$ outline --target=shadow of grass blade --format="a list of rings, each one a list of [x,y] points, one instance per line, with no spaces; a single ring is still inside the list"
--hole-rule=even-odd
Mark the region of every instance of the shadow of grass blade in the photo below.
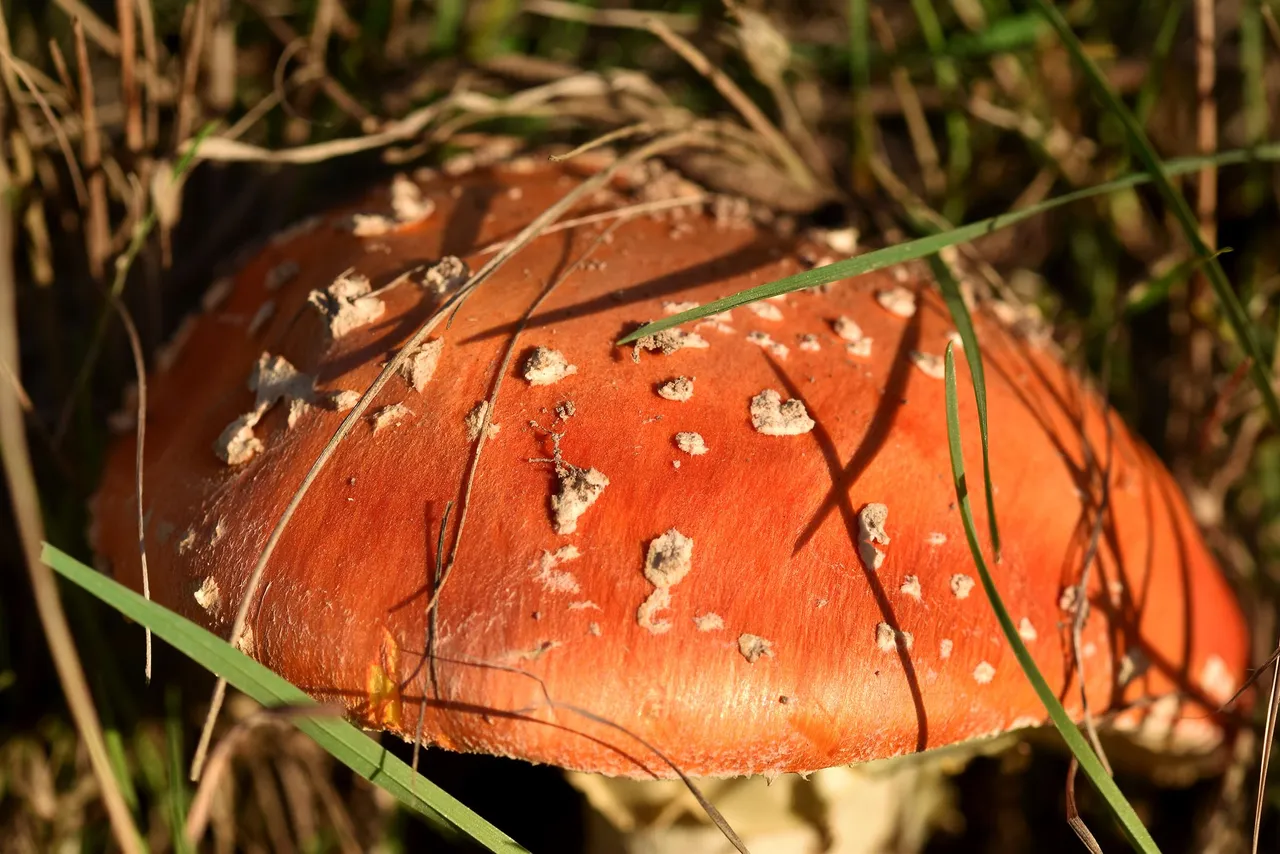
[[[41,558],[46,565],[131,619],[152,630],[154,634],[220,676],[264,706],[305,705],[313,702],[304,692],[206,630],[99,573],[46,543]],[[426,819],[438,831],[451,838],[468,837],[494,853],[513,854],[527,850],[426,779],[419,776],[356,727],[340,719],[318,716],[295,718],[296,728],[310,736],[337,760],[380,787]]]
[[[945,248],[970,241],[1013,225],[1047,211],[1079,201],[1144,184],[1154,180],[1150,173],[1135,173],[1105,183],[1071,192],[1020,210],[1012,211],[942,232],[880,249],[748,289],[684,312],[659,319],[643,326],[618,340],[620,346],[681,324],[782,294],[826,284],[935,254]],[[1164,175],[1180,175],[1195,171],[1207,165],[1223,166],[1280,161],[1280,142],[1245,150],[1233,150],[1210,156],[1181,158],[1164,163]],[[1210,268],[1221,270],[1215,261]]]
[[[1033,4],[1056,30],[1063,45],[1085,73],[1096,95],[1108,110],[1118,118],[1124,126],[1134,154],[1141,160],[1156,188],[1181,227],[1188,241],[1199,257],[1205,259],[1205,271],[1241,349],[1251,361],[1249,370],[1273,424],[1280,427],[1280,401],[1271,385],[1268,370],[1269,361],[1264,358],[1246,312],[1233,290],[1224,270],[1201,234],[1197,219],[1188,202],[1169,180],[1166,168],[1151,145],[1138,121],[1117,95],[1094,62],[1086,54],[1082,44],[1060,12],[1046,0],[1033,0]]]
[[[996,588],[978,543],[976,527],[969,502],[961,444],[954,360],[954,343],[948,343],[945,354],[945,383],[947,430],[953,479],[956,490],[958,506],[970,551],[988,599],[1019,664],[1081,768],[1104,801],[1135,849],[1146,854],[1158,854],[1159,849],[1125,797],[1103,767],[1097,757],[1044,678],[1022,640]]]

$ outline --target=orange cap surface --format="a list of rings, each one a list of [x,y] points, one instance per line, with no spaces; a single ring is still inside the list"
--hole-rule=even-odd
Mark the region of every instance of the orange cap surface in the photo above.
[[[360,723],[413,737],[425,695],[425,739],[449,749],[492,753],[609,774],[670,777],[673,771],[617,723],[696,776],[804,771],[932,748],[1047,720],[994,618],[965,543],[949,469],[941,358],[954,327],[933,286],[914,265],[743,307],[635,354],[613,342],[644,321],[803,270],[801,244],[749,225],[691,213],[631,219],[600,241],[609,220],[549,233],[522,250],[433,334],[414,374],[394,377],[324,469],[283,536],[250,609],[245,649],[312,695],[345,704]],[[229,295],[191,324],[182,346],[151,379],[146,476],[148,558],[154,599],[226,635],[259,552],[305,472],[342,420],[337,392],[360,392],[442,298],[419,279],[369,296],[358,277],[375,287],[451,253],[478,269],[490,244],[510,237],[579,181],[568,168],[527,164],[422,183],[420,199],[404,180],[268,245],[236,277]],[[1211,711],[1239,685],[1248,659],[1244,620],[1171,478],[1153,454],[1043,346],[1007,329],[988,306],[974,313],[988,384],[993,479],[1005,551],[993,577],[1039,666],[1073,715],[1082,712],[1070,641],[1071,595],[1091,533],[1110,417],[1114,439],[1110,503],[1092,572],[1083,667],[1093,714],[1171,746],[1209,749],[1221,736]],[[475,446],[477,404],[488,397],[521,320],[542,291],[589,250],[518,332],[478,467],[455,567],[437,606],[433,671],[423,667],[426,605],[443,517],[450,502],[446,563]],[[123,439],[112,454],[96,507],[96,546],[121,581],[141,587],[133,519],[133,444]],[[956,348],[960,412],[971,482],[981,484],[979,433],[963,350]],[[400,218],[354,230],[352,213],[392,211]],[[609,191],[575,211],[608,210],[622,201]],[[277,356],[314,381],[289,377]],[[261,359],[257,393],[247,386]]]

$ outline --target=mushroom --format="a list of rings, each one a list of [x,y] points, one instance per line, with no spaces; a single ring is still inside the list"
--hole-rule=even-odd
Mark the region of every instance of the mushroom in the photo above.
[[[703,347],[621,349],[614,341],[676,300],[700,303],[803,269],[804,241],[753,228],[723,230],[701,216],[686,218],[682,240],[658,217],[631,218],[602,241],[603,219],[536,238],[433,333],[443,341],[434,375],[421,387],[389,381],[367,412],[396,412],[393,429],[360,421],[327,464],[284,533],[249,612],[246,651],[319,699],[341,703],[360,724],[413,739],[425,697],[424,740],[450,750],[496,754],[593,774],[672,779],[674,765],[695,778],[804,773],[969,742],[1046,722],[1045,712],[1013,657],[975,578],[950,482],[942,383],[933,367],[954,329],[922,266],[875,273],[784,297],[767,320],[743,311],[737,327],[703,328]],[[423,286],[422,259],[459,254],[474,268],[583,176],[588,167],[526,164],[434,179],[421,188],[433,216],[391,228],[371,243],[347,227],[353,212],[386,207],[389,190],[265,248],[237,274],[231,294],[197,322],[167,371],[152,377],[145,472],[151,588],[155,600],[226,635],[264,541],[311,463],[396,348],[452,290]],[[1166,469],[1043,340],[1004,326],[989,305],[979,303],[974,319],[986,366],[993,478],[1005,549],[993,577],[1043,674],[1079,718],[1081,669],[1097,726],[1155,753],[1185,755],[1214,768],[1231,728],[1216,712],[1244,677],[1248,646],[1241,612]],[[140,587],[132,519],[132,443],[114,448],[97,499],[97,549],[122,581]],[[462,495],[477,441],[484,441],[453,571],[436,607],[427,669],[424,567],[432,567],[447,506]],[[1075,662],[1070,640],[1073,601],[1093,518],[1109,418],[1113,440],[1109,507],[1088,587],[1083,661]],[[247,381],[266,350],[316,381],[291,428],[288,405],[257,409]],[[231,467],[211,449],[224,429],[252,412],[255,454]],[[577,369],[544,386],[524,381],[525,360],[537,347],[555,351]],[[968,459],[981,459],[973,397],[962,392],[959,409]],[[227,335],[227,322],[252,316],[270,298],[278,308],[255,337]],[[489,417],[504,428],[486,433],[467,419],[492,392],[499,365],[507,372]],[[832,329],[843,317],[875,346],[852,356]],[[697,376],[697,395],[678,401],[656,391],[674,376]],[[752,331],[797,344],[785,360],[747,340]],[[520,325],[549,281],[586,252],[594,263],[578,265]],[[323,306],[362,311],[337,337]],[[675,434],[700,435],[709,454],[674,453]],[[956,350],[960,388],[969,383],[964,351]],[[577,214],[617,204],[597,194]],[[286,282],[271,275],[285,263],[298,269]],[[551,418],[572,399],[573,419]],[[556,522],[573,501],[574,525]]]

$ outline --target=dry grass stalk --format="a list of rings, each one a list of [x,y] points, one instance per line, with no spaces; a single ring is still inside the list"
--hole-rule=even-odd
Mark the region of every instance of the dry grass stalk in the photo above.
[[[208,767],[194,795],[188,811],[184,834],[189,845],[196,845],[203,836],[214,814],[217,796],[228,782],[232,763],[237,753],[252,735],[264,729],[287,732],[292,730],[291,719],[298,716],[341,715],[341,710],[334,706],[309,705],[302,707],[282,707],[260,710],[234,725],[209,755]],[[283,809],[274,811],[277,816],[283,815]],[[265,817],[274,810],[267,809],[263,811]],[[285,832],[280,838],[287,840],[289,835]],[[273,786],[270,794],[276,794]]]
[[[15,395],[23,411],[28,414],[32,413],[34,408],[31,400],[24,387],[21,379],[6,359],[0,356],[0,369],[3,373],[6,381],[10,384]]]
[[[78,201],[81,206],[87,208],[89,204],[89,193],[82,174],[79,161],[72,150],[69,138],[63,125],[53,111],[47,99],[21,63],[16,62],[6,49],[0,56],[8,70],[23,82],[47,120],[65,160]]]
[[[55,0],[56,5],[60,7],[72,21],[79,21],[89,37],[105,52],[113,58],[119,57],[121,53],[121,40],[118,34],[108,25],[87,5],[79,0]]]
[[[145,455],[145,431],[147,407],[147,379],[145,359],[141,340],[129,311],[115,292],[108,292],[108,298],[124,326],[134,364],[137,387],[136,422],[135,482],[139,556],[144,597],[149,601],[151,597],[145,533],[145,508],[143,486],[143,471]],[[153,673],[153,641],[151,628],[147,627],[145,631],[145,649],[144,672],[146,683],[150,683]]]
[[[200,62],[207,19],[207,0],[198,0],[195,5],[186,7],[183,26],[184,40],[184,55],[174,128],[174,141],[175,147],[191,137],[197,118],[198,103],[195,92],[199,74]]]
[[[314,164],[335,158],[378,149],[413,138],[423,131],[439,114],[439,105],[432,105],[416,111],[403,119],[387,123],[381,131],[361,137],[345,138],[278,150],[273,150],[241,142],[222,136],[206,138],[200,145],[198,159],[227,162],[258,162],[267,163]],[[180,148],[185,152],[193,143],[187,139]]]
[[[738,111],[750,128],[764,140],[792,180],[804,190],[811,190],[817,186],[817,180],[791,145],[759,108],[723,71],[713,65],[704,54],[658,19],[650,18],[645,27],[661,40],[715,87],[718,92]]]
[[[160,55],[151,0],[134,0],[135,7],[141,27],[143,54],[147,69],[153,69],[158,67]],[[155,151],[159,143],[159,112],[160,96],[155,75],[146,76],[147,104],[144,127],[144,142],[147,151]]]
[[[324,66],[322,53],[318,65],[311,60],[312,54],[310,48],[303,47],[298,55],[309,75],[319,75],[317,79],[322,90],[340,110],[359,123],[363,133],[371,133],[377,130],[379,121],[334,79]],[[262,21],[282,45],[287,46],[299,42],[305,47],[309,42],[301,36],[281,17],[262,5],[260,0],[245,0],[246,4],[255,11]]]
[[[1185,399],[1188,420],[1193,421],[1201,415],[1207,399],[1206,391],[1211,383],[1213,368],[1214,335],[1207,325],[1207,316],[1214,302],[1210,284],[1201,268],[1192,277],[1189,304],[1191,330],[1187,344],[1190,377],[1182,379],[1187,389]],[[1213,154],[1217,149],[1217,105],[1214,93],[1216,74],[1215,42],[1216,38],[1215,3],[1211,0],[1195,0],[1196,63],[1196,148],[1201,155]],[[1209,166],[1200,171],[1197,182],[1196,212],[1205,244],[1212,250],[1217,244],[1216,212],[1218,192],[1218,174],[1216,168]]]
[[[52,570],[40,561],[41,544],[45,535],[38,492],[28,448],[21,407],[10,383],[0,383],[0,453],[36,607],[68,705],[89,757],[117,845],[126,854],[142,854],[141,840],[111,767],[97,714],[59,596]],[[13,221],[9,206],[0,207],[0,360],[10,365],[18,365],[19,336],[16,285],[12,264]],[[7,169],[0,178],[7,185]]]
[[[898,95],[917,160],[921,168],[925,188],[930,196],[937,198],[946,192],[946,176],[942,169],[939,153],[931,134],[925,112],[906,68],[896,64],[890,74],[894,90]],[[882,11],[873,7],[870,11],[870,20],[882,47],[889,56],[896,52],[895,40]]]
[[[596,9],[563,0],[523,0],[522,11],[560,20],[589,24],[594,26],[635,29],[643,29],[652,21],[658,21],[672,31],[681,34],[691,34],[697,31],[699,23],[697,16],[688,14],[620,9]]]
[[[80,104],[84,129],[81,154],[85,170],[88,174],[86,182],[89,198],[85,235],[90,274],[97,280],[104,278],[106,261],[109,253],[110,229],[105,179],[102,168],[101,137],[97,119],[95,90],[83,25],[77,20],[73,28],[79,77]]]
[[[135,155],[141,152],[144,142],[141,103],[135,71],[136,61],[136,28],[135,0],[116,0],[117,19],[120,30],[121,46],[120,64],[121,72],[121,90],[126,112],[125,135],[127,149]]]
[[[225,113],[235,106],[237,94],[238,70],[238,47],[236,41],[236,24],[230,13],[230,3],[224,0],[210,5],[208,10],[210,17],[207,27],[208,34],[204,56],[208,83],[205,90],[205,98],[209,109],[217,113]]]

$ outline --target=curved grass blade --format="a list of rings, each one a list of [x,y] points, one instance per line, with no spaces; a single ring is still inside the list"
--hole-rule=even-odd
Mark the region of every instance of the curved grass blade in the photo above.
[[[132,620],[140,624],[212,672],[224,678],[264,706],[301,706],[314,703],[303,691],[206,630],[82,564],[46,542],[41,558],[46,565]],[[311,737],[336,759],[396,797],[404,805],[423,816],[438,831],[452,839],[470,838],[490,851],[508,854],[527,850],[425,778],[418,775],[357,728],[343,720],[327,716],[299,717],[293,721],[298,729]]]
[[[1057,32],[1062,43],[1082,69],[1102,104],[1121,121],[1129,138],[1132,152],[1140,160],[1170,211],[1178,221],[1188,241],[1199,257],[1205,260],[1205,270],[1225,315],[1237,338],[1239,347],[1251,362],[1249,370],[1273,424],[1280,428],[1280,401],[1271,385],[1268,368],[1269,362],[1263,355],[1246,312],[1232,288],[1224,270],[1201,234],[1199,224],[1188,202],[1169,180],[1169,171],[1152,147],[1138,121],[1117,95],[1094,62],[1087,56],[1081,43],[1059,10],[1045,0],[1033,0],[1033,4]]]
[[[971,380],[976,404],[982,450],[985,499],[988,513],[988,525],[994,559],[997,564],[1001,559],[1001,544],[994,501],[994,492],[989,459],[989,436],[985,377],[979,344],[968,309],[963,299],[960,288],[947,264],[937,256],[930,256],[930,263],[962,343],[970,369]]]
[[[1008,212],[953,229],[891,246],[745,290],[687,311],[654,321],[619,339],[618,344],[624,345],[681,324],[767,298],[848,278],[934,254],[948,247],[973,240],[1023,221],[1044,212],[1079,201],[1151,182],[1153,178],[1150,173],[1135,173],[1105,183],[1068,193],[1022,210]],[[1207,165],[1226,166],[1257,162],[1280,161],[1280,143],[1273,143],[1246,150],[1234,150],[1210,156],[1172,159],[1163,166],[1165,175],[1179,175],[1196,171]],[[1210,268],[1222,269],[1215,262]]]
[[[990,604],[1019,664],[1045,707],[1051,719],[1087,777],[1101,796],[1135,849],[1146,854],[1158,854],[1158,847],[1114,781],[1106,772],[1101,763],[1044,678],[1018,633],[1015,625],[1002,600],[991,576],[977,539],[977,532],[970,505],[961,445],[954,358],[954,343],[948,343],[945,354],[945,377],[946,413],[951,464],[958,505],[971,554]]]

